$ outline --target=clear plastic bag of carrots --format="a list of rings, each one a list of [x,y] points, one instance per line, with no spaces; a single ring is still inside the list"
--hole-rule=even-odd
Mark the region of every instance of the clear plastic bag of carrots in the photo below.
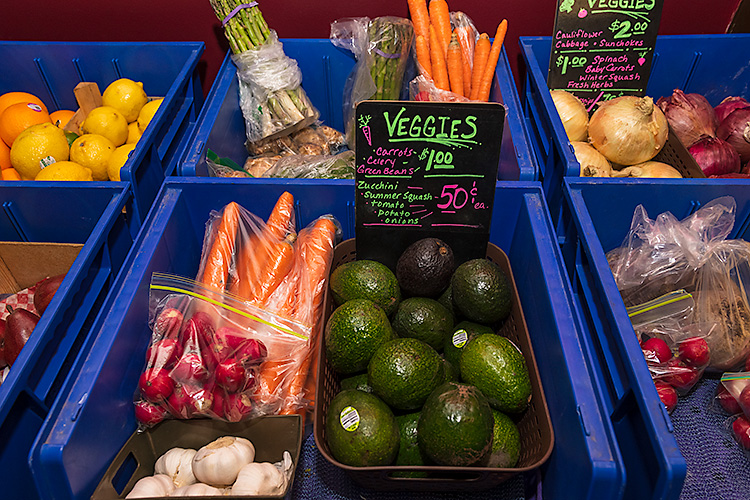
[[[304,413],[314,404],[317,348],[321,328],[324,297],[334,247],[341,234],[340,226],[332,216],[323,215],[298,232],[295,228],[293,196],[286,191],[278,200],[266,222],[236,203],[230,203],[212,215],[207,223],[200,265],[195,279],[155,274],[152,280],[150,294],[150,322],[152,337],[136,397],[136,416],[143,425],[152,425],[165,418],[190,418],[207,417],[230,421],[238,421],[262,415]]]

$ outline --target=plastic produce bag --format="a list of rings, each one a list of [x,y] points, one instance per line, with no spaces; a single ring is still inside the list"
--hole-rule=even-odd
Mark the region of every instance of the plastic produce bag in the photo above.
[[[343,179],[355,179],[355,160],[353,151],[346,151],[336,155],[304,156],[290,156],[279,159],[274,165],[261,176],[265,177],[302,178]]]

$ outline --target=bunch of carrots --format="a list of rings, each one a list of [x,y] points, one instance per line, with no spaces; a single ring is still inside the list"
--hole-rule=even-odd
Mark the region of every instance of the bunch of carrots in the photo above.
[[[324,296],[338,228],[331,216],[321,216],[312,224],[297,233],[295,229],[293,196],[285,191],[277,201],[265,225],[258,231],[249,231],[243,227],[242,207],[233,202],[224,207],[221,217],[216,222],[213,239],[207,254],[203,255],[203,270],[198,279],[204,284],[222,292],[229,292],[266,311],[310,327],[311,335],[303,350],[270,357],[261,364],[255,397],[259,401],[279,408],[281,414],[304,413],[305,407],[304,401],[314,402],[317,368],[317,340],[320,334],[324,304]],[[268,345],[269,353],[280,346]]]
[[[491,43],[488,34],[482,33],[477,39],[470,27],[462,25],[452,29],[449,9],[446,0],[407,0],[411,18],[414,28],[417,60],[424,74],[433,80],[436,87],[469,99],[484,102],[488,101],[496,67],[507,30],[507,20],[503,19],[499,24],[493,41]]]

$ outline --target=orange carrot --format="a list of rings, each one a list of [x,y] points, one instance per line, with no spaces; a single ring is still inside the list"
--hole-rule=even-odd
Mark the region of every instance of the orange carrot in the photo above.
[[[225,206],[210,249],[205,258],[204,270],[200,280],[204,284],[220,291],[225,291],[236,243],[236,236],[240,218],[240,206],[234,201]]]
[[[421,35],[416,35],[416,51],[417,61],[426,75],[432,79],[432,71],[431,67],[430,58],[429,45],[426,38]]]
[[[441,45],[437,38],[434,27],[431,24],[430,29],[430,46],[432,73],[433,80],[437,88],[448,91],[450,87],[447,68],[443,50]]]
[[[451,37],[451,41],[449,45],[446,63],[448,71],[451,92],[459,95],[464,96],[464,88],[463,77],[464,71],[461,50],[456,33],[453,33]]]
[[[451,38],[451,29],[449,8],[446,0],[430,0],[428,8],[431,26],[433,26],[436,32],[437,38],[443,49],[444,56],[447,55],[448,45]],[[432,42],[430,39],[430,46],[432,51]]]
[[[427,46],[427,52],[429,55],[429,32],[430,20],[426,0],[407,0],[410,15],[414,29],[414,32],[417,37],[421,36]]]
[[[251,293],[248,299],[253,303],[257,305],[262,306],[291,270],[294,263],[294,251],[293,242],[295,237],[292,234],[283,240],[271,243],[267,251],[268,254],[262,266],[258,271],[257,281],[255,282]]]
[[[461,47],[463,70],[463,78],[464,96],[470,97],[471,93],[472,58],[474,49],[474,34],[472,30],[469,26],[463,25],[465,26],[460,26],[455,30],[458,36],[458,40]]]
[[[491,87],[495,73],[496,66],[501,52],[503,43],[507,29],[507,20],[503,19],[498,26],[496,34],[492,44],[489,56],[481,79],[479,85],[479,91],[476,99],[482,101],[488,101]]]
[[[471,83],[471,93],[470,97],[472,100],[476,100],[479,92],[479,85],[489,54],[491,46],[488,35],[486,33],[482,33],[475,45]]]
[[[294,199],[291,193],[285,191],[278,199],[266,223],[268,231],[268,235],[277,239],[282,239],[293,229],[292,224],[292,216],[294,212]]]

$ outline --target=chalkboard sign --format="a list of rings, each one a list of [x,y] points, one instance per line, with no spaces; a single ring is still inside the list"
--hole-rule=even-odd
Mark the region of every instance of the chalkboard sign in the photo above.
[[[650,73],[654,47],[661,15],[663,0],[558,0],[547,83],[549,88],[566,90],[580,98],[588,110],[592,110],[597,102],[625,95],[644,95]]]
[[[457,262],[485,256],[489,233],[506,108],[497,103],[447,103],[400,101],[363,101],[356,107],[356,246],[358,259],[374,259],[394,269],[401,252],[411,243],[425,237],[437,237],[450,244]]]

